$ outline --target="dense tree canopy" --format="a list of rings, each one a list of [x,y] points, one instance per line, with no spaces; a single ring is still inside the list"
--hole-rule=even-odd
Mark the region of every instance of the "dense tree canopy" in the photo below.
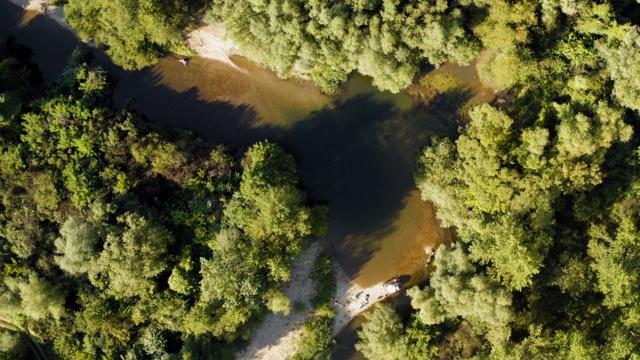
[[[639,357],[640,329],[637,313],[640,236],[638,218],[638,122],[637,68],[638,46],[638,4],[614,2],[546,1],[541,3],[486,1],[487,17],[472,29],[488,50],[479,60],[479,75],[500,90],[493,102],[472,108],[456,139],[434,138],[418,157],[415,179],[424,199],[434,203],[442,225],[456,229],[455,249],[444,244],[435,254],[435,269],[426,287],[409,289],[419,333],[439,335],[434,339],[438,358],[625,359]],[[371,349],[381,349],[389,339],[372,337],[367,330],[362,332],[360,348],[373,359]],[[413,322],[400,326],[396,318],[393,336],[417,327]],[[381,320],[372,316],[363,328],[377,328]]]
[[[182,2],[151,0],[110,0],[102,1],[68,0],[64,7],[67,23],[75,29],[83,40],[92,42],[106,49],[107,54],[118,64],[127,69],[137,69],[154,64],[157,60],[159,53],[165,49],[181,49],[183,40],[181,33],[183,28],[188,25],[191,14],[196,12],[202,5],[197,1],[186,1]]]
[[[127,109],[113,109],[110,104],[108,79],[103,71],[84,63],[82,53],[75,51],[63,75],[52,84],[40,86],[17,46],[4,42],[0,46],[0,64],[4,64],[2,96],[13,101],[0,103],[3,120],[0,135],[0,185],[2,196],[0,211],[0,320],[26,328],[43,343],[47,353],[59,358],[201,358],[202,354],[228,359],[234,340],[248,337],[251,321],[269,310],[288,312],[290,304],[281,289],[282,281],[288,280],[291,261],[303,251],[309,239],[322,234],[327,209],[306,206],[306,195],[298,188],[295,161],[276,144],[262,141],[249,149],[241,163],[223,146],[211,146],[187,132],[152,126]],[[3,335],[3,350],[17,355],[24,343]]]
[[[446,61],[469,63],[478,53],[480,44],[465,27],[467,19],[464,11],[470,2],[465,1],[457,3],[442,1],[431,2],[419,1],[400,2],[391,0],[377,1],[365,1],[355,0],[343,2],[309,1],[235,1],[215,0],[208,14],[209,21],[222,21],[230,35],[252,59],[266,63],[273,67],[281,77],[288,77],[295,74],[313,78],[324,90],[330,90],[346,79],[351,72],[356,71],[372,77],[376,85],[382,89],[397,92],[410,84],[421,65],[427,62],[438,65]]]
[[[104,48],[114,61],[128,69],[138,69],[155,63],[160,53],[167,50],[186,52],[183,34],[204,22],[221,24],[240,49],[242,54],[270,66],[283,78],[297,75],[313,79],[324,91],[331,91],[355,71],[371,77],[380,89],[397,92],[411,84],[416,73],[428,64],[438,66],[445,62],[470,63],[484,48],[490,54],[481,60],[482,76],[493,81],[498,88],[505,89],[541,72],[538,67],[553,66],[552,61],[537,63],[534,54],[542,54],[551,38],[571,39],[571,48],[565,48],[562,53],[579,52],[581,47],[572,46],[585,40],[592,46],[596,37],[600,48],[610,65],[611,77],[616,83],[614,92],[624,106],[634,107],[638,87],[635,67],[637,63],[638,31],[625,25],[637,13],[632,2],[561,1],[557,0],[533,1],[481,0],[447,1],[350,0],[341,2],[286,0],[266,0],[262,1],[196,0],[177,2],[154,0],[64,0],[68,24],[76,30],[81,38]]]
[[[629,29],[627,33],[623,39],[602,40],[599,49],[608,63],[608,68],[615,85],[614,86],[613,93],[621,105],[635,110],[640,111],[640,78],[638,75],[638,67],[640,63],[640,28],[636,26]]]
[[[471,322],[476,326],[482,328],[490,328],[505,327],[513,318],[513,311],[511,307],[511,295],[495,281],[483,274],[478,274],[476,269],[460,247],[450,252],[445,247],[441,247],[437,253],[435,265],[436,269],[430,280],[430,286],[421,292],[418,288],[410,289],[409,294],[412,298],[412,306],[419,311],[419,317],[424,324],[431,325],[441,323],[448,317],[460,316]]]
[[[299,75],[312,79],[329,92],[355,71],[371,77],[380,89],[396,92],[408,86],[425,66],[451,61],[466,65],[476,59],[479,78],[496,91],[493,102],[473,107],[454,138],[435,138],[418,155],[414,179],[424,199],[435,204],[441,225],[455,229],[455,243],[445,244],[435,253],[435,269],[428,283],[408,291],[414,309],[404,322],[386,302],[368,313],[357,348],[368,357],[378,359],[431,358],[624,359],[640,357],[640,255],[640,195],[638,123],[640,119],[640,7],[637,1],[544,0],[540,1],[475,0],[448,1],[394,0],[221,0],[177,2],[154,0],[69,0],[65,6],[69,22],[82,38],[104,48],[114,61],[130,70],[153,64],[159,52],[180,49],[184,31],[204,17],[208,23],[221,23],[244,54],[273,68],[281,78]],[[299,189],[294,161],[279,146],[265,141],[250,148],[240,162],[223,146],[213,147],[184,132],[151,126],[129,111],[110,107],[108,77],[73,55],[65,72],[56,82],[44,87],[23,49],[9,41],[0,43],[0,324],[39,337],[49,352],[64,358],[98,358],[229,357],[229,344],[248,336],[252,320],[267,310],[287,312],[290,306],[281,286],[289,278],[290,261],[302,252],[308,239],[322,234],[326,208],[306,206],[306,194]],[[314,345],[300,348],[298,358],[325,356],[322,346],[330,346],[330,310],[306,323],[303,337]],[[0,349],[16,354],[25,347],[18,337],[2,333]]]

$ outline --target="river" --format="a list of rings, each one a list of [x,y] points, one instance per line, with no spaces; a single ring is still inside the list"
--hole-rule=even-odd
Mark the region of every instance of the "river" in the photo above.
[[[432,206],[422,201],[412,179],[415,156],[433,134],[455,136],[458,123],[427,106],[419,106],[407,92],[393,94],[376,90],[367,77],[352,76],[338,96],[325,96],[312,83],[295,79],[281,81],[271,71],[240,57],[231,58],[236,66],[195,56],[186,67],[169,56],[152,68],[139,71],[126,71],[114,65],[103,53],[95,51],[94,64],[100,64],[115,82],[114,99],[118,106],[133,98],[135,109],[153,121],[195,131],[212,143],[224,143],[241,152],[257,141],[268,139],[281,143],[296,158],[302,183],[313,201],[329,203],[330,209],[329,231],[323,242],[325,248],[353,280],[366,287],[398,275],[409,275],[412,285],[426,278],[424,247],[434,247],[451,236],[438,226]],[[48,80],[60,74],[69,55],[78,42],[73,35],[48,18],[21,9],[5,0],[0,0],[0,36],[15,35],[18,41],[34,50],[34,58]],[[471,98],[476,90],[475,67],[462,68],[449,64],[452,71],[468,83]],[[353,330],[344,336],[344,355],[352,352]]]

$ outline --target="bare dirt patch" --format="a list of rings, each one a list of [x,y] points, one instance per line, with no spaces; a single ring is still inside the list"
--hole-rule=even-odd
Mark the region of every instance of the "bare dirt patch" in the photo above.
[[[315,293],[315,282],[312,276],[316,259],[320,251],[320,246],[316,241],[295,263],[291,272],[291,280],[286,286],[286,295],[290,300],[293,308],[295,303],[304,304],[304,310],[298,312],[294,307],[287,316],[280,313],[268,315],[253,335],[247,348],[236,354],[238,359],[251,359],[278,360],[287,359],[296,353],[298,340],[301,334],[301,325],[313,312],[309,304],[312,297]]]
[[[288,316],[280,313],[268,315],[261,325],[256,329],[247,348],[237,353],[237,359],[244,360],[254,359],[273,360],[280,360],[289,358],[297,352],[297,344],[302,332],[301,326],[314,312],[309,303],[315,292],[316,283],[313,278],[315,261],[320,252],[320,247],[319,243],[314,243],[301,257],[294,265],[291,272],[291,280],[286,286],[286,295],[290,300],[293,308],[296,303],[304,305],[304,310],[300,311],[292,310]],[[388,292],[382,282],[370,287],[364,288],[352,281],[343,271],[338,264],[334,262],[334,268],[337,284],[335,299],[340,304],[345,306],[335,305],[336,313],[333,329],[334,337],[356,316],[387,296]],[[359,294],[358,298],[354,298],[354,294]]]
[[[229,57],[237,53],[237,47],[231,40],[226,37],[226,32],[220,23],[215,25],[210,25],[199,28],[193,31],[187,35],[187,43],[188,47],[198,53],[200,56],[224,62],[235,66]]]

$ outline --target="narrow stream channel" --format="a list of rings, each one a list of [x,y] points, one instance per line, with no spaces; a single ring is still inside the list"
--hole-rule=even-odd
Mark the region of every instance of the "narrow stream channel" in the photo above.
[[[354,76],[348,81],[340,95],[332,97],[322,94],[312,83],[295,79],[281,81],[272,72],[241,57],[232,58],[236,66],[195,56],[186,66],[170,58],[163,59],[153,68],[132,72],[117,67],[101,52],[95,51],[94,64],[104,67],[115,81],[114,100],[119,106],[131,97],[134,101],[133,107],[152,121],[195,131],[212,143],[224,143],[241,152],[257,141],[268,139],[278,142],[294,155],[299,168],[302,183],[314,201],[328,202],[330,206],[329,232],[324,241],[325,248],[353,280],[366,287],[398,275],[410,275],[414,284],[425,278],[425,246],[435,246],[450,236],[436,224],[433,206],[422,201],[412,179],[415,156],[433,134],[453,136],[459,124],[430,113],[425,107],[417,106],[408,93],[393,94],[377,91],[366,77]],[[69,55],[78,42],[73,35],[50,19],[32,12],[26,12],[5,0],[0,0],[0,36],[15,35],[18,42],[34,49],[36,61],[48,80],[60,74]],[[353,352],[353,330],[348,330],[342,342],[345,359]],[[475,68],[455,68],[455,72],[473,87]]]

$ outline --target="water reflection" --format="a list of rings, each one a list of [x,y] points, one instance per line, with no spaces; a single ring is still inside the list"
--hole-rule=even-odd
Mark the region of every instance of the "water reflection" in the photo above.
[[[416,151],[425,145],[432,134],[447,132],[446,126],[439,119],[421,111],[403,111],[396,102],[380,100],[366,90],[360,94],[337,100],[334,108],[323,108],[285,132],[277,139],[293,153],[298,162],[302,179],[314,199],[330,203],[331,216],[327,241],[332,253],[338,260],[346,272],[362,285],[368,286],[394,275],[399,270],[393,266],[399,266],[415,248],[414,244],[422,242],[434,244],[440,234],[436,231],[423,231],[425,225],[431,230],[437,229],[430,206],[420,200],[411,177]],[[349,82],[345,93],[351,94]]]
[[[50,79],[60,74],[71,52],[78,42],[76,38],[68,31],[64,30],[61,26],[54,21],[33,11],[25,12],[18,7],[5,0],[0,0],[0,36],[5,37],[12,34],[17,37],[17,42],[26,45],[34,51],[34,56],[33,60],[37,63],[45,78]]]
[[[20,28],[22,28],[28,25],[32,20],[38,16],[42,16],[41,12],[30,10],[32,11],[25,11],[18,25],[16,25]]]

